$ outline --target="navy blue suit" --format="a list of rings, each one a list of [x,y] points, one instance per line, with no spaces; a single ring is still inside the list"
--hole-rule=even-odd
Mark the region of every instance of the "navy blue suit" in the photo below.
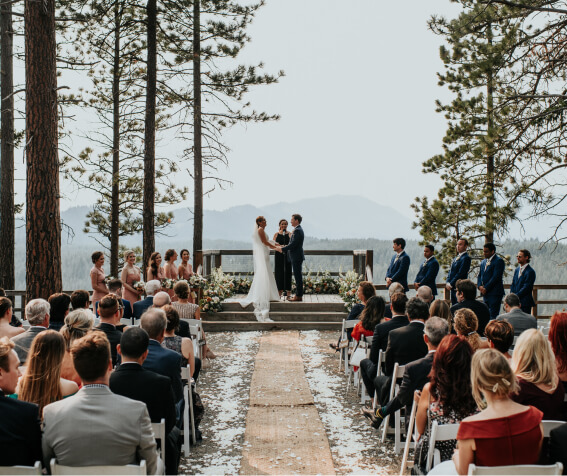
[[[393,282],[398,282],[403,285],[406,292],[409,291],[407,276],[410,265],[410,259],[406,252],[403,250],[398,259],[396,261],[397,254],[394,255],[389,266],[386,274],[386,278],[391,278]]]
[[[471,263],[471,259],[468,253],[466,252],[460,257],[455,257],[452,262],[447,278],[446,283],[451,285],[451,301],[454,306],[457,302],[456,293],[456,282],[461,279],[468,279],[468,274],[470,269]]]
[[[422,286],[426,286],[430,287],[434,296],[438,295],[437,294],[436,280],[439,270],[439,263],[435,257],[436,256],[432,256],[429,261],[425,260],[422,264],[415,279],[415,283],[418,283],[420,287]]]
[[[145,299],[134,303],[133,306],[133,317],[137,319],[139,319],[144,312],[150,307],[153,305],[153,296],[147,296]]]
[[[287,254],[291,263],[296,285],[296,296],[302,297],[303,293],[302,264],[305,259],[303,248],[304,238],[304,233],[300,224],[296,226],[292,234],[289,245],[282,248],[282,252]]]
[[[500,313],[500,309],[502,298],[504,295],[503,276],[505,264],[503,259],[494,254],[491,260],[491,264],[487,266],[487,259],[485,259],[481,262],[480,271],[477,282],[478,287],[483,286],[486,290],[486,294],[483,295],[483,299],[485,303],[489,308],[490,312],[490,318],[495,319]]]
[[[520,267],[518,266],[515,270],[511,287],[510,292],[515,294],[519,297],[522,311],[531,314],[531,308],[535,306],[535,302],[533,298],[533,288],[536,277],[536,271],[528,264],[520,277],[519,273]]]
[[[181,362],[182,356],[175,351],[162,347],[158,341],[150,338],[148,349],[148,355],[142,366],[144,369],[149,370],[168,377],[171,379],[171,385],[177,402],[183,399],[182,383],[181,376]]]

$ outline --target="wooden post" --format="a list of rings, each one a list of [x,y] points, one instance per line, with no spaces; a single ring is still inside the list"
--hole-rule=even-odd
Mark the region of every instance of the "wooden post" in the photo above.
[[[365,266],[366,250],[353,250],[353,269],[357,274],[362,275],[363,279],[365,278],[365,273],[366,269]]]
[[[444,296],[444,300],[451,302],[450,290],[448,290],[443,284]]]
[[[366,258],[365,269],[369,267],[373,279],[374,274],[373,271],[373,250],[366,250]]]
[[[533,290],[533,297],[535,302],[535,306],[533,306],[532,310],[532,314],[537,320],[538,316],[537,310],[538,302],[538,290],[539,289],[535,288]]]

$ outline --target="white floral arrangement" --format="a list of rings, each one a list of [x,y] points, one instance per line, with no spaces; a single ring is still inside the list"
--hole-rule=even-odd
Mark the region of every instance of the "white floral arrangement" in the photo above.
[[[132,283],[132,287],[137,291],[145,291],[145,283],[142,281],[135,281]]]
[[[355,303],[361,303],[357,295],[357,291],[360,283],[363,279],[361,275],[357,274],[353,269],[344,274],[339,275],[339,294],[345,303],[345,308],[350,312]]]
[[[172,290],[174,287],[176,283],[176,281],[172,279],[166,278],[160,282],[162,288]]]

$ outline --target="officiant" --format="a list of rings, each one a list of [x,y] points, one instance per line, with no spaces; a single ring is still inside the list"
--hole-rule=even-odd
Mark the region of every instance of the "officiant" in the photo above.
[[[284,298],[287,298],[291,290],[291,286],[292,268],[288,253],[275,253],[275,278],[280,298],[283,294]],[[287,230],[288,224],[287,220],[283,219],[279,221],[279,231],[274,234],[273,241],[282,246],[286,246],[290,243],[291,233]]]

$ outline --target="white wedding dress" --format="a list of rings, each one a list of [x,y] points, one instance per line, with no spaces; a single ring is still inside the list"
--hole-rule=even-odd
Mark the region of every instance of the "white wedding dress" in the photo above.
[[[259,322],[272,322],[269,318],[270,301],[279,301],[279,295],[274,275],[270,265],[270,249],[262,243],[259,233],[259,228],[256,224],[252,237],[254,270],[254,277],[248,295],[243,299],[238,301],[243,308],[253,303],[254,308],[254,314]],[[266,241],[269,241],[266,233]]]

